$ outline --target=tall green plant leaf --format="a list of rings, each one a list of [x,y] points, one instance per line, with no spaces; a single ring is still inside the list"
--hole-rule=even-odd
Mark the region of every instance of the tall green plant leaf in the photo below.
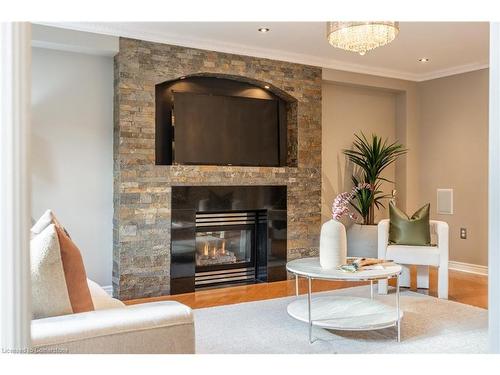
[[[354,134],[355,139],[351,150],[342,150],[348,158],[357,168],[353,177],[353,183],[357,186],[363,182],[371,185],[372,189],[360,189],[357,194],[352,204],[355,209],[363,218],[364,224],[373,224],[374,209],[384,207],[382,201],[391,195],[384,194],[380,187],[382,182],[394,183],[380,175],[390,165],[396,161],[399,156],[403,155],[408,151],[402,145],[396,142],[388,143],[387,139],[383,140],[376,135],[373,134],[370,141],[361,131],[360,135]]]

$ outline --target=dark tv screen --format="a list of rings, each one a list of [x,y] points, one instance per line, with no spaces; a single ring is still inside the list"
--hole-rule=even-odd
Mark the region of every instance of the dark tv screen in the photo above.
[[[280,161],[279,104],[277,100],[178,92],[174,92],[173,96],[174,132],[174,141],[173,154],[175,163],[182,164],[262,166],[279,166]]]

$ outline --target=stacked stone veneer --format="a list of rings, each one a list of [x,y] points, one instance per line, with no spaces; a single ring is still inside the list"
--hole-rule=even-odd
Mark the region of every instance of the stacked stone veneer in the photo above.
[[[171,191],[172,185],[288,185],[288,259],[317,255],[321,220],[321,69],[297,64],[121,38],[119,53],[115,56],[114,176],[113,283],[114,295],[122,300],[169,294]],[[294,136],[289,138],[289,155],[296,155],[297,160],[291,162],[292,167],[180,166],[155,166],[155,85],[182,76],[201,73],[229,75],[272,84],[272,90],[284,92],[297,100],[290,117],[296,121],[295,126],[288,126]]]

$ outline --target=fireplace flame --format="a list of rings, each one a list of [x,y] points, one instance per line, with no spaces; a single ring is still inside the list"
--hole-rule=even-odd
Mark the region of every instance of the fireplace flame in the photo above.
[[[209,242],[207,242],[203,244],[202,253],[204,257],[213,258],[215,258],[219,256],[224,256],[229,253],[230,254],[231,252],[226,251],[226,241],[222,241],[219,248],[218,244],[213,244]]]

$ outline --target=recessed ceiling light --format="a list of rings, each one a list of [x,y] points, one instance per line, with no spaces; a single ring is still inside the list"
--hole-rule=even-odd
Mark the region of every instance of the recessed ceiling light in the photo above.
[[[185,76],[181,76],[180,79],[182,80],[186,78]]]
[[[270,29],[266,27],[262,27],[257,30],[262,33],[266,33],[270,31]]]
[[[430,61],[430,60],[429,58],[421,57],[423,58],[419,58],[418,61],[422,63],[425,63]]]
[[[265,85],[264,88],[266,89],[270,89],[270,86],[269,85]]]

